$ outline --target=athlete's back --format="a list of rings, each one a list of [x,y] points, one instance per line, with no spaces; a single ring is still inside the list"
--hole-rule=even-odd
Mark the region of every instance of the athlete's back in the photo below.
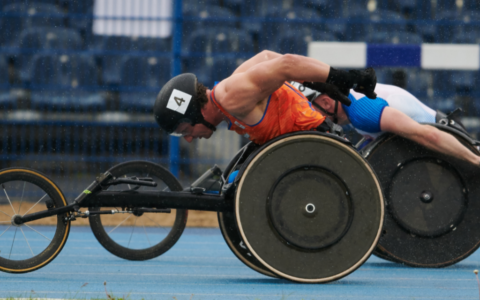
[[[343,106],[344,109],[352,124],[360,134],[370,137],[375,138],[384,133],[380,128],[380,122],[383,110],[386,106],[394,108],[402,112],[414,120],[420,123],[435,123],[436,112],[424,104],[409,92],[399,87],[391,85],[377,83],[375,90],[377,94],[377,99],[373,100],[368,98],[363,95],[351,90],[349,97],[352,101],[352,105],[349,107]]]

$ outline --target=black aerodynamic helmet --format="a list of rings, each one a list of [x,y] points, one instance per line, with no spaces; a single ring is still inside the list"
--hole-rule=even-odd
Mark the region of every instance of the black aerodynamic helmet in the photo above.
[[[193,125],[200,123],[215,131],[216,127],[205,120],[201,112],[200,102],[196,101],[197,87],[197,79],[195,75],[191,73],[186,73],[177,76],[169,80],[162,88],[157,96],[153,109],[154,116],[156,121],[160,126],[164,130],[169,134],[176,135],[174,132],[180,123],[189,123]]]

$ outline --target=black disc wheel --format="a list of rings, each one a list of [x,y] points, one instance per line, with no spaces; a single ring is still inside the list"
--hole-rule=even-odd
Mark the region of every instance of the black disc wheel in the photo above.
[[[159,256],[169,250],[179,239],[186,225],[188,210],[172,209],[168,212],[156,212],[151,209],[131,209],[123,207],[90,207],[89,211],[108,210],[114,210],[116,214],[91,215],[89,219],[91,228],[96,238],[104,248],[116,256],[129,260],[148,260]],[[131,161],[114,166],[109,171],[115,178],[149,178],[157,183],[156,187],[139,186],[132,184],[122,184],[108,187],[108,191],[130,191],[134,190],[138,192],[147,191],[181,191],[182,187],[178,180],[166,169],[156,164],[145,161]],[[136,198],[132,196],[132,204]]]
[[[385,218],[384,230],[374,254],[386,259],[417,267],[445,267],[464,259],[480,247],[480,202],[474,201],[480,197],[480,179],[478,167],[461,160],[429,150],[413,142],[395,135],[387,135],[369,152],[367,158],[377,173],[384,190],[387,208]],[[450,133],[475,154],[479,155],[478,150],[459,134]]]
[[[235,196],[235,210],[237,226],[245,246],[263,267],[279,277],[299,282],[314,283],[329,282],[346,276],[362,265],[368,258],[375,247],[380,236],[383,223],[384,201],[381,189],[375,174],[367,162],[349,145],[330,136],[318,133],[294,133],[272,141],[261,148],[245,162],[240,172],[241,176]]]
[[[44,175],[34,170],[23,168],[13,168],[0,170],[0,271],[15,273],[22,273],[34,271],[48,264],[57,256],[65,244],[70,230],[70,221],[65,219],[69,214],[56,215],[21,224],[14,221],[15,217],[55,208],[63,207],[67,205],[64,195],[54,182]]]
[[[245,245],[239,232],[235,218],[235,212],[219,212],[218,215],[219,226],[221,230],[223,236],[227,244],[236,257],[241,261],[247,266],[256,271],[264,275],[271,277],[278,277],[268,269],[261,264],[256,257],[252,255]]]

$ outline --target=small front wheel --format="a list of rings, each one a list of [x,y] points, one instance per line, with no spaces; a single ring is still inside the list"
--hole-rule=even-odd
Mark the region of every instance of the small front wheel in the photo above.
[[[90,211],[105,210],[115,210],[120,213],[113,214],[93,215],[89,217],[90,226],[99,243],[107,250],[118,257],[129,260],[148,260],[159,256],[169,250],[178,240],[183,232],[186,225],[188,210],[173,209],[168,213],[151,210],[138,211],[125,209],[121,207],[90,207]],[[122,184],[108,187],[108,191],[130,191],[134,190],[139,192],[146,191],[181,191],[182,187],[176,178],[166,169],[156,164],[145,161],[131,161],[114,166],[109,171],[115,178],[150,178],[157,183],[157,187],[140,186],[129,184]],[[136,196],[132,195],[132,204]]]
[[[44,210],[66,206],[67,203],[60,189],[46,176],[34,170],[23,168],[12,168],[0,170],[0,271],[12,273],[22,273],[34,271],[48,264],[57,256],[65,244],[70,231],[70,221],[64,220],[69,214],[55,215],[19,225],[12,221],[15,217]]]

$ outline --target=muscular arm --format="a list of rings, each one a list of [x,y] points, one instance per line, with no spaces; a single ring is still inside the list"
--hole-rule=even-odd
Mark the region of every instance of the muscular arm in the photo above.
[[[390,107],[385,107],[383,111],[380,123],[381,130],[394,133],[401,136],[416,142],[432,150],[446,154],[472,163],[472,164],[480,165],[480,157],[477,156],[465,147],[455,138],[451,135],[431,126],[425,125],[421,125],[400,111]]]
[[[238,116],[245,115],[252,111],[259,102],[265,99],[284,84],[285,81],[296,81],[300,82],[307,81],[325,82],[328,76],[330,70],[330,66],[324,63],[314,59],[297,55],[288,54],[284,55],[279,55],[271,59],[264,60],[260,57],[251,62],[252,66],[242,73],[243,68],[237,71],[231,76],[220,83],[215,91],[222,94],[222,106],[231,113]]]
[[[253,57],[242,63],[233,73],[234,74],[242,73],[246,71],[252,67],[257,64],[277,58],[282,56],[282,54],[267,50],[264,50]]]

